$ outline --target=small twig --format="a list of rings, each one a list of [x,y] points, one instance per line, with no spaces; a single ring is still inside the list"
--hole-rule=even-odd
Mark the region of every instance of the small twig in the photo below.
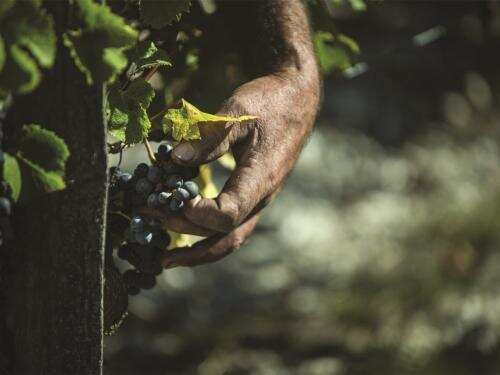
[[[150,144],[146,137],[143,138],[143,143],[146,149],[148,156],[150,160],[151,164],[155,163],[156,159],[153,152]]]
[[[155,74],[158,69],[159,66],[157,65],[151,68],[152,69],[147,70],[141,75],[144,80],[149,81],[154,74]]]
[[[123,217],[130,221],[131,221],[131,218],[125,214],[120,211],[111,211],[108,213],[118,215]]]

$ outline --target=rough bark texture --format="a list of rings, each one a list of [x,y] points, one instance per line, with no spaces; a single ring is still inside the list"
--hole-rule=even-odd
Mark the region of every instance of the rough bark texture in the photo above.
[[[11,374],[100,374],[102,369],[103,255],[106,198],[107,192],[107,163],[105,147],[105,127],[102,88],[89,87],[85,84],[83,74],[76,69],[68,53],[59,41],[58,55],[55,67],[45,74],[43,83],[32,96],[16,98],[14,113],[9,115],[8,124],[18,126],[24,123],[37,122],[54,131],[64,138],[72,153],[67,166],[67,190],[50,194],[26,206],[16,208],[14,219],[16,237],[14,246],[10,247],[12,280],[9,288],[12,292],[7,305],[7,325],[13,334],[12,343],[5,343],[13,348],[9,366]],[[74,17],[67,2],[47,2],[54,17],[58,34],[72,24]]]

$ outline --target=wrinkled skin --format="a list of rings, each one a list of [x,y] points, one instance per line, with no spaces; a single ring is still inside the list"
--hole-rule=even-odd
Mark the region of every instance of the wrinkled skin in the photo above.
[[[208,237],[190,247],[174,249],[166,253],[163,262],[166,268],[178,266],[193,266],[217,261],[240,247],[252,232],[258,220],[258,214],[282,188],[286,178],[292,169],[313,126],[320,101],[320,79],[313,51],[307,17],[302,4],[297,0],[282,1],[263,1],[259,3],[270,8],[273,19],[264,29],[271,34],[268,43],[281,43],[274,50],[279,52],[273,57],[274,61],[263,62],[265,74],[239,87],[221,107],[219,113],[233,116],[246,115],[257,115],[257,120],[240,124],[205,124],[200,127],[202,140],[181,143],[174,150],[172,156],[177,163],[188,166],[200,165],[214,160],[228,151],[232,151],[238,165],[216,199],[196,198],[188,203],[182,214],[172,217],[162,217],[168,227],[175,231]]]

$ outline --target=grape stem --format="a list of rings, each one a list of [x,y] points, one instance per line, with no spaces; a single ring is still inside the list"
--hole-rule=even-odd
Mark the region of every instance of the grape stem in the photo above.
[[[145,136],[143,139],[143,143],[146,149],[148,156],[150,160],[151,164],[154,164],[156,160],[154,153],[149,142]]]
[[[122,212],[120,211],[111,211],[108,213],[118,215],[123,217],[130,221],[131,221],[131,218]]]

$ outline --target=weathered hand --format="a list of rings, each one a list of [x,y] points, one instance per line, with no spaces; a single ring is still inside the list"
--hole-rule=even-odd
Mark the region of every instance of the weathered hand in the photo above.
[[[188,166],[200,165],[215,160],[228,151],[232,151],[237,163],[237,167],[216,199],[198,198],[190,201],[184,209],[182,215],[164,217],[166,225],[176,231],[209,237],[188,248],[180,248],[167,252],[164,261],[165,267],[190,266],[216,261],[237,249],[253,231],[257,221],[257,213],[266,206],[280,189],[296,161],[303,145],[313,125],[319,102],[319,79],[314,75],[306,75],[295,70],[259,78],[240,87],[222,107],[219,113],[233,116],[248,115],[257,116],[257,120],[242,123],[212,124],[208,123],[200,126],[201,140],[181,143],[173,151],[173,158],[177,163]]]

